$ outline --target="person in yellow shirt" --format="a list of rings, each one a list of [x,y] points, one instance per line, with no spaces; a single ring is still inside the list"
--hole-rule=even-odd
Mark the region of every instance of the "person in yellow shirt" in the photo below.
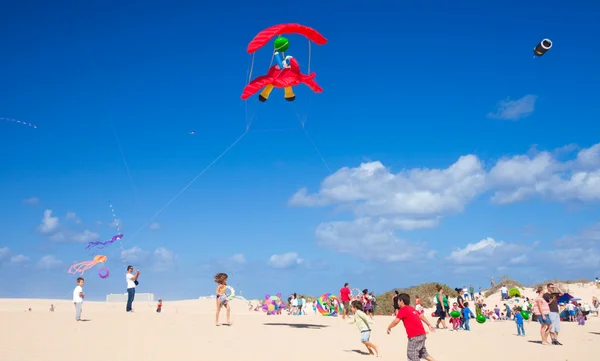
[[[356,300],[351,303],[352,310],[354,315],[349,322],[351,324],[355,324],[361,333],[361,342],[367,347],[369,354],[379,357],[379,354],[377,346],[370,342],[371,329],[369,323],[369,319],[367,315],[363,310],[363,307],[361,301]]]

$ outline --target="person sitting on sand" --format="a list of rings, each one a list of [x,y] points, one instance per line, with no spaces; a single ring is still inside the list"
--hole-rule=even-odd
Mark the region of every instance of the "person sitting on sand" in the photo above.
[[[371,355],[379,356],[379,354],[377,346],[370,342],[371,329],[369,325],[369,320],[367,315],[363,311],[363,307],[361,302],[356,300],[351,302],[351,305],[354,316],[349,323],[351,324],[355,324],[361,333],[361,341],[366,347],[368,351]]]
[[[162,303],[162,299],[159,299],[158,302],[156,311],[157,313],[161,313],[162,312],[162,308],[163,304]]]
[[[50,307],[50,312],[54,312],[55,308],[54,310],[54,306],[52,303]]]
[[[226,308],[227,324],[231,324],[230,317],[230,307],[227,298],[226,294],[228,275],[225,273],[218,273],[214,276],[214,280],[218,285],[216,289],[216,325],[218,326],[222,325],[219,322],[219,316],[221,308],[224,307]]]

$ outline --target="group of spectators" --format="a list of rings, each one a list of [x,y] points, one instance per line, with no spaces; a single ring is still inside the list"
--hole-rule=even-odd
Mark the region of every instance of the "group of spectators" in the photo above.
[[[352,295],[352,292],[350,288],[349,283],[345,283],[343,287],[340,290],[340,300],[343,306],[342,319],[348,317],[349,310],[351,301],[360,301],[362,305],[364,312],[371,318],[373,318],[375,311],[377,307],[377,300],[373,291],[369,292],[369,289],[364,289],[360,295]]]

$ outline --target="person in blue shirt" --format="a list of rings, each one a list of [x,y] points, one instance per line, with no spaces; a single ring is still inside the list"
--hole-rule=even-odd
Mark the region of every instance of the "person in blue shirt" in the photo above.
[[[475,317],[472,311],[470,310],[468,302],[465,302],[464,305],[465,306],[463,310],[464,324],[463,323],[464,328],[466,331],[470,331],[470,328],[469,323],[471,318],[475,318]]]
[[[524,320],[522,315],[521,314],[518,309],[515,309],[514,315],[514,319],[517,327],[518,336],[525,336],[524,325]]]

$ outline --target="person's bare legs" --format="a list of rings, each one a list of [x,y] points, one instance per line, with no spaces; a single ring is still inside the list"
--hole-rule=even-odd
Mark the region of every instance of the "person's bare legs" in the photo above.
[[[231,324],[230,316],[230,312],[231,310],[229,305],[227,302],[226,309],[227,323],[230,324]]]
[[[542,344],[547,345],[549,344],[548,339],[550,329],[549,325],[542,325],[541,328],[540,332],[542,341]]]
[[[367,348],[369,352],[371,355],[375,355],[377,357],[379,356],[379,352],[377,347],[375,345],[368,341],[363,342],[363,343]]]
[[[220,325],[219,320],[220,309],[221,309],[220,301],[217,297],[216,304],[217,307],[216,312],[216,323],[214,323],[218,326]]]

